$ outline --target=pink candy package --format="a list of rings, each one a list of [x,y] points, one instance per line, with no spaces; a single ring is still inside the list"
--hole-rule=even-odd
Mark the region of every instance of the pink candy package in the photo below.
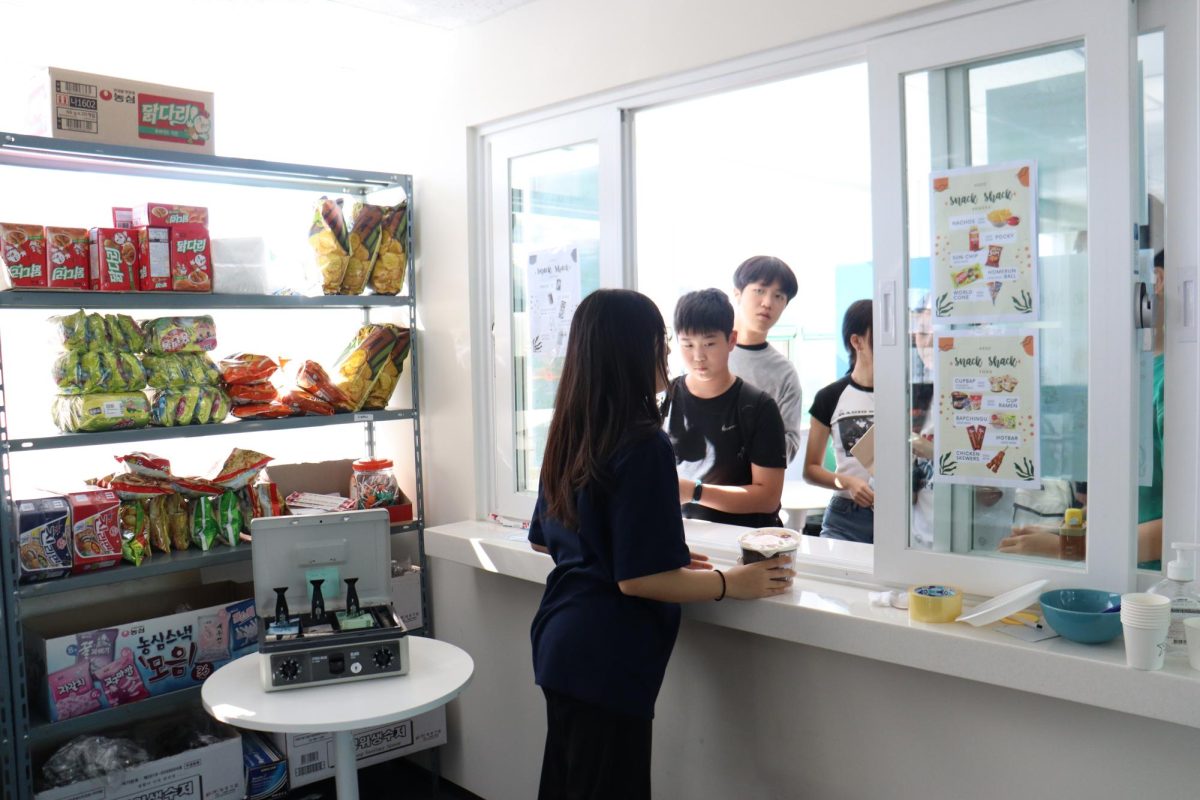
[[[47,677],[51,693],[51,703],[56,713],[56,719],[63,720],[88,714],[101,709],[100,693],[94,686],[89,662],[85,661],[52,673]]]
[[[100,683],[110,707],[134,702],[150,697],[150,692],[146,687],[135,664],[133,651],[128,648],[122,648],[120,657],[104,667],[95,670],[95,677]]]
[[[92,671],[112,663],[115,653],[115,645],[118,633],[116,628],[97,630],[76,634],[77,647],[75,657],[77,663],[90,663]]]

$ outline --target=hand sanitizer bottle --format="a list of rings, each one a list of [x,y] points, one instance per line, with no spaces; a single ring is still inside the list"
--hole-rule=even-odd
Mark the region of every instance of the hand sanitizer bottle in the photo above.
[[[1168,636],[1168,649],[1181,650],[1186,648],[1186,634],[1184,623],[1186,619],[1200,616],[1200,596],[1197,592],[1195,582],[1195,568],[1192,556],[1181,551],[1200,551],[1200,545],[1188,543],[1175,543],[1170,546],[1177,551],[1175,558],[1167,564],[1167,578],[1154,585],[1149,592],[1171,598],[1171,619]]]

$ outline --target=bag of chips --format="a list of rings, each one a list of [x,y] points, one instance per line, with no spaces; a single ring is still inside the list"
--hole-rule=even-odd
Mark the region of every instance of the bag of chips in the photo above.
[[[280,394],[279,401],[293,409],[299,414],[308,415],[333,415],[335,411],[334,407],[330,404],[301,389],[293,387]]]
[[[374,293],[382,295],[397,295],[404,284],[408,258],[407,249],[407,200],[398,205],[385,210],[380,232],[379,252],[368,282]]]
[[[231,399],[225,391],[217,388],[213,388],[209,390],[214,394],[212,408],[210,413],[209,424],[216,424],[225,420],[229,414],[232,407]]]
[[[408,356],[411,349],[411,329],[401,326],[389,325],[397,335],[397,340],[383,368],[363,405],[364,409],[376,410],[386,408],[402,373],[404,359]]]
[[[303,361],[298,367],[295,374],[295,385],[316,397],[330,404],[338,411],[354,411],[354,405],[344,392],[333,383],[324,369],[316,361]]]
[[[189,477],[171,476],[168,480],[172,489],[178,494],[188,498],[211,498],[219,495],[224,491],[224,487],[206,479],[197,477]]]
[[[145,352],[156,354],[212,351],[217,345],[215,323],[210,315],[190,317],[167,317],[148,320],[143,325]]]
[[[160,495],[171,493],[172,489],[163,479],[152,478],[132,473],[115,473],[98,479],[89,479],[86,483],[115,492],[119,498],[125,501],[143,500]]]
[[[219,388],[207,386],[190,386],[180,389],[159,390],[154,393],[151,411],[152,424],[166,427],[179,425],[206,424],[223,420],[228,413],[229,407],[229,399],[227,394]]]
[[[52,375],[61,394],[72,395],[106,392],[129,392],[141,390],[146,384],[146,374],[137,357],[130,353],[102,351],[67,351],[57,357],[52,368]]]
[[[267,356],[247,353],[238,353],[219,360],[219,368],[220,374],[225,383],[229,385],[256,384],[268,381],[278,368],[277,364]]]
[[[191,544],[190,521],[190,510],[188,501],[180,495],[174,494],[166,496],[166,507],[168,518],[168,529],[172,547],[176,550],[187,550]]]
[[[242,491],[245,506],[249,508],[247,519],[278,516],[284,515],[287,509],[275,483],[268,481],[262,480],[245,487]]]
[[[164,553],[171,553],[168,503],[167,496],[161,495],[149,499],[146,503],[147,529],[148,540],[152,548]]]
[[[151,554],[148,535],[148,519],[145,506],[143,501],[122,501],[119,512],[120,526],[122,541],[122,555],[124,560],[138,566]]]
[[[135,452],[122,456],[116,456],[115,460],[124,464],[128,471],[135,474],[153,478],[166,479],[170,474],[170,463],[167,459],[143,452]]]
[[[233,547],[238,545],[243,527],[243,520],[236,493],[231,490],[222,494],[214,503],[216,507],[217,526],[219,533],[219,540],[224,544]]]
[[[217,367],[205,353],[177,353],[173,354],[147,354],[141,360],[146,372],[146,383],[154,389],[179,389],[190,385],[219,386],[221,382],[221,376]]]
[[[81,310],[69,315],[51,317],[49,321],[54,326],[58,342],[63,349],[70,351],[116,351],[130,353],[141,352],[144,346],[144,337],[136,322],[130,316],[122,314],[113,315],[89,314]]]
[[[279,398],[278,391],[271,383],[256,383],[254,384],[233,384],[228,387],[228,394],[235,406],[259,403],[269,403]]]
[[[254,451],[234,448],[218,471],[212,482],[223,487],[227,490],[237,490],[243,488],[256,478],[261,470],[274,458]]]
[[[375,263],[379,248],[384,207],[358,202],[353,206],[353,222],[349,237],[349,260],[338,292],[343,295],[358,295],[363,292]]]
[[[145,395],[139,392],[124,393],[106,393],[55,397],[52,409],[52,416],[57,427],[64,432],[95,432],[146,427],[150,421],[150,404]]]
[[[203,551],[211,550],[219,535],[219,530],[213,502],[205,497],[196,497],[191,504],[190,534],[192,542]]]
[[[296,413],[291,407],[278,402],[258,403],[234,406],[231,411],[235,417],[242,419],[273,419],[291,416]]]
[[[349,237],[342,211],[342,199],[336,200],[323,196],[316,204],[309,232],[309,241],[316,255],[317,264],[321,274],[323,292],[327,295],[338,294],[350,257],[350,246]]]
[[[395,326],[369,324],[361,326],[334,366],[334,381],[336,386],[349,400],[353,411],[360,410],[388,360],[398,338]]]

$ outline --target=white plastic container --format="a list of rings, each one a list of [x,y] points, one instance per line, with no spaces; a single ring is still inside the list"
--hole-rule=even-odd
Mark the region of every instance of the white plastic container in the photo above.
[[[1171,605],[1168,647],[1174,651],[1186,651],[1187,643],[1184,621],[1190,618],[1200,618],[1200,595],[1196,591],[1194,562],[1190,555],[1185,556],[1184,550],[1195,551],[1200,549],[1200,545],[1188,543],[1175,543],[1170,546],[1176,551],[1176,557],[1167,564],[1167,578],[1154,585],[1148,592],[1166,597],[1170,600]]]

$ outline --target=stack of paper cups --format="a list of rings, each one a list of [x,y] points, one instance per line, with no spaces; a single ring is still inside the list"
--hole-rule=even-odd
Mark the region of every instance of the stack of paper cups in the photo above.
[[[1146,670],[1157,670],[1163,668],[1170,622],[1171,603],[1168,597],[1146,593],[1131,593],[1122,596],[1120,612],[1124,636],[1127,665],[1132,668]]]

